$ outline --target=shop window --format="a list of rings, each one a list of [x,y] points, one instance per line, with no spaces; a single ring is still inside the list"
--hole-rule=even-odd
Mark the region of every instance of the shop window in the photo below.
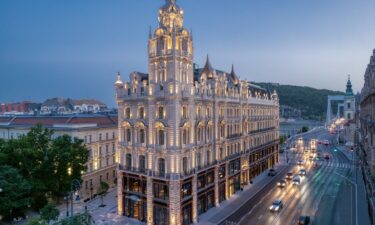
[[[183,198],[191,196],[192,192],[192,185],[191,181],[184,183],[181,188],[181,197]]]

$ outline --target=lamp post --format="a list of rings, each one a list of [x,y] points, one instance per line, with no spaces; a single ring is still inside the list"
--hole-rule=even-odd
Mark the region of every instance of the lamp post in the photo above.
[[[79,180],[75,179],[73,179],[71,183],[70,197],[71,201],[71,216],[72,218],[74,214],[73,209],[74,200],[73,197],[73,193],[80,190],[81,186],[81,184]]]
[[[66,202],[66,217],[69,217],[69,193],[68,195],[64,197],[64,199]]]

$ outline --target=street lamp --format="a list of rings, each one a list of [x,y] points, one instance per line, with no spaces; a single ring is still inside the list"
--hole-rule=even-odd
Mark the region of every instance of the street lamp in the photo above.
[[[75,179],[73,179],[71,183],[70,197],[71,203],[71,216],[72,218],[74,213],[73,210],[73,204],[74,202],[73,197],[73,193],[80,190],[81,186],[81,184],[79,180]]]

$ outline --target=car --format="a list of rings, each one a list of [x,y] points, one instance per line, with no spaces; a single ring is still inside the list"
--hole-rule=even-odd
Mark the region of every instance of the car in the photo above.
[[[277,186],[281,188],[285,187],[287,183],[285,179],[280,180],[277,184]]]
[[[279,153],[284,153],[285,149],[284,148],[280,148],[282,149],[279,149]]]
[[[328,140],[324,140],[323,143],[323,144],[327,146],[328,145],[330,144]]]
[[[310,155],[309,158],[310,161],[313,161],[314,160],[314,156],[312,155]]]
[[[330,158],[328,154],[325,154],[324,158],[327,160],[331,159]]]
[[[300,176],[296,176],[292,178],[294,179],[292,180],[294,185],[300,185],[301,183],[301,177]]]
[[[293,177],[293,173],[292,172],[288,172],[286,175],[286,179],[291,180]]]
[[[273,212],[277,212],[281,210],[283,206],[283,202],[279,199],[275,200],[269,208],[270,211]]]
[[[275,176],[277,172],[276,171],[275,169],[271,168],[268,173],[268,176]]]
[[[310,222],[310,217],[308,216],[300,216],[297,222],[298,225],[308,225]]]
[[[299,171],[299,173],[300,175],[305,176],[306,174],[306,170],[303,168],[302,167]]]
[[[300,159],[301,160],[298,160],[297,164],[299,165],[303,165],[305,163],[304,160]]]

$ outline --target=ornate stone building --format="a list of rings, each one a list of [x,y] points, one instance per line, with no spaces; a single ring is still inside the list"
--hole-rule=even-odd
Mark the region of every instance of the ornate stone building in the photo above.
[[[359,144],[361,145],[363,152],[363,161],[368,169],[371,173],[373,178],[375,174],[375,48],[373,54],[370,59],[370,62],[367,67],[364,77],[365,82],[361,92],[360,109],[359,125],[360,127],[360,137]]]
[[[239,79],[233,68],[230,73],[214,69],[208,58],[204,68],[197,68],[193,62],[193,39],[191,33],[183,27],[183,10],[172,0],[168,0],[159,10],[159,26],[154,32],[150,32],[148,44],[149,73],[131,72],[129,82],[123,82],[119,73],[115,84],[117,101],[119,110],[119,147],[120,163],[118,173],[118,214],[134,218],[149,224],[187,224],[196,223],[198,216],[213,207],[219,207],[220,203],[228,199],[256,176],[271,167],[278,162],[279,114],[279,106],[278,95]]]

